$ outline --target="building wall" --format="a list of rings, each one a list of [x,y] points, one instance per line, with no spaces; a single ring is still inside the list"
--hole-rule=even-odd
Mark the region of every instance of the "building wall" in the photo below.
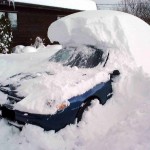
[[[13,47],[17,45],[29,45],[33,44],[36,37],[38,36],[45,40],[44,41],[45,44],[50,44],[50,42],[48,38],[47,37],[47,31],[50,24],[56,20],[57,20],[58,17],[63,16],[64,16],[77,12],[76,10],[72,10],[57,8],[49,8],[34,6],[35,7],[28,6],[24,6],[20,4],[15,6],[15,10],[13,6],[4,6],[3,4],[2,8],[0,5],[0,11],[4,11],[17,13],[17,27],[15,28],[13,28],[13,37],[14,35],[13,43]]]

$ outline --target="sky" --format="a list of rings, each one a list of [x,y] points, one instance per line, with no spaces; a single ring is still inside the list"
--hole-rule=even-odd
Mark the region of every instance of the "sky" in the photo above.
[[[101,4],[99,5],[97,5],[97,9],[104,9],[111,10],[114,9],[112,10],[116,9],[116,6],[118,5],[110,5],[113,4],[119,4],[117,3],[121,2],[121,0],[94,0],[97,4]],[[104,5],[100,5],[103,4],[104,4]],[[107,4],[108,4],[109,5],[107,5]],[[105,4],[106,4],[106,5],[105,5]]]

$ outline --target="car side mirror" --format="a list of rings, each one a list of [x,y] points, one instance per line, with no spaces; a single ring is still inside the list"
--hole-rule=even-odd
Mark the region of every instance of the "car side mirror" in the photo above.
[[[119,70],[115,70],[111,73],[110,74],[110,78],[111,80],[116,77],[120,75],[120,74]]]

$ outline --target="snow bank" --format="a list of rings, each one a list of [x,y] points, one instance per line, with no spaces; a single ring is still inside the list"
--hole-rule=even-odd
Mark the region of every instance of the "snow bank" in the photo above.
[[[66,8],[70,9],[83,10],[97,10],[96,3],[94,1],[90,0],[70,0],[72,1],[68,0],[60,0],[62,1],[58,0],[31,0],[33,1],[29,0],[15,0],[15,2],[20,2],[22,3],[33,4],[47,6],[53,7]]]
[[[37,48],[36,48],[33,46],[28,46],[19,45],[15,46],[12,50],[12,53],[20,54],[21,53],[29,53],[40,52],[47,51],[51,50],[53,52],[55,52],[51,54],[53,54],[59,50],[63,48],[62,47],[61,45],[49,45],[45,46],[43,45]]]
[[[37,52],[37,49],[31,46],[28,46],[24,47],[21,51],[24,53],[30,53]]]
[[[58,44],[54,45],[48,45],[43,47],[39,47],[38,50],[37,48],[38,52],[42,51],[40,52],[50,50],[54,52],[53,54],[59,50],[62,49],[62,45],[58,45],[60,44],[56,45]],[[52,53],[51,52],[51,54],[52,54]]]
[[[18,45],[14,47],[12,51],[14,51],[12,52],[17,54],[20,53],[30,53],[37,52],[37,49],[32,46],[28,46]]]
[[[142,67],[143,68],[145,72],[150,73],[149,64],[149,62],[150,38],[148,38],[150,34],[150,28],[148,24],[136,17],[125,13],[115,11],[105,10],[106,11],[103,10],[99,11],[87,11],[74,14],[63,18],[51,24],[48,30],[48,36],[51,41],[58,41],[63,45],[84,44],[88,44],[95,45],[100,48],[114,48],[119,49],[122,51],[128,51],[126,52],[133,54],[131,55],[135,60],[137,65]]]
[[[18,45],[14,47],[13,46],[12,53],[22,53],[22,51],[25,46],[21,45]]]

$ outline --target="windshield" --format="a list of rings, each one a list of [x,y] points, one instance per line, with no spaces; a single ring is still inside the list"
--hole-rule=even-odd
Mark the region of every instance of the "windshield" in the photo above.
[[[103,52],[102,50],[97,48],[93,46],[87,45],[82,45],[84,46],[74,47],[69,47],[63,48],[63,49],[59,51],[54,55],[50,58],[50,61],[57,62],[59,62],[63,64],[64,65],[74,67],[72,66],[76,66],[80,68],[91,68],[95,67],[100,63],[104,62],[103,57]]]

